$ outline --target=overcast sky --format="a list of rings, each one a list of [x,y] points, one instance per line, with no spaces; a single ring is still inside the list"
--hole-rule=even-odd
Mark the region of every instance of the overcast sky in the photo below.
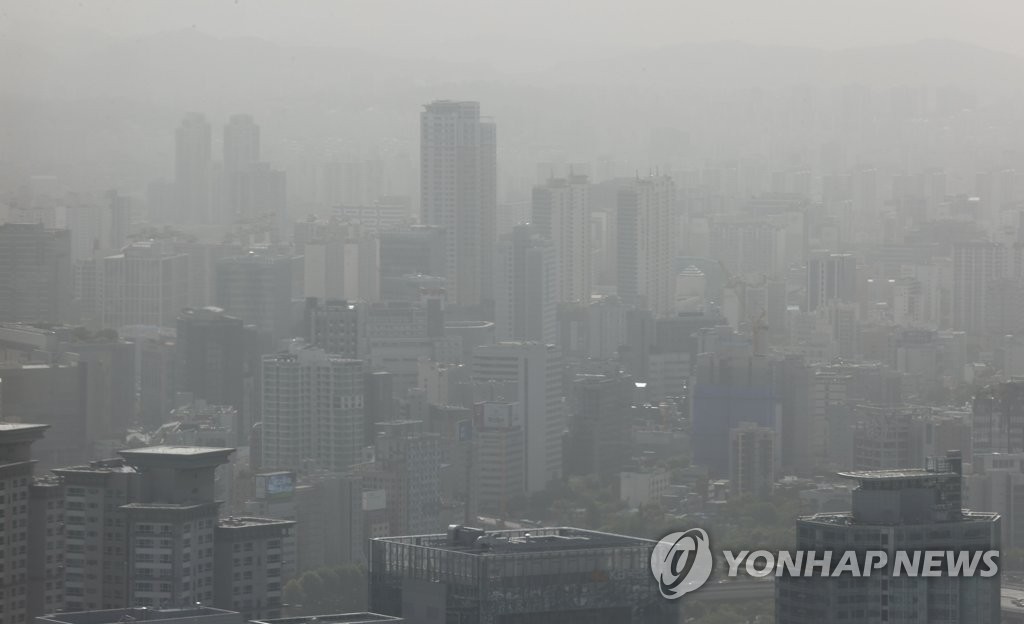
[[[1024,19],[1024,0],[368,0],[4,0],[0,2],[1,34],[27,36],[38,40],[92,31],[116,35],[137,35],[192,27],[213,35],[254,36],[286,43],[298,42],[366,48],[400,55],[437,53],[437,48],[472,50],[479,44],[482,56],[511,57],[510,41],[533,42],[539,47],[533,53],[558,54],[580,48],[613,50],[625,47],[722,40],[821,47],[842,47],[908,42],[929,38],[952,38],[1024,56],[1024,37],[1020,37],[1020,26]]]

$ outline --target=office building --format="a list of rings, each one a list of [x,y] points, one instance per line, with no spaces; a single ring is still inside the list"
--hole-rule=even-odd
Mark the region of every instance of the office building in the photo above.
[[[496,237],[497,176],[496,165],[496,128],[493,122],[481,120],[479,102],[436,101],[426,106],[421,114],[420,164],[422,222],[427,225],[443,227],[445,234],[445,274],[449,301],[458,305],[475,306],[489,298],[492,257],[490,253]]]
[[[127,622],[157,622],[161,624],[246,624],[242,613],[204,606],[186,605],[187,606],[152,609],[148,607],[122,607],[103,610],[52,613],[36,619],[36,624],[123,624]]]
[[[557,302],[589,302],[592,290],[592,263],[593,249],[591,232],[590,185],[586,175],[572,175],[567,178],[551,178],[544,185],[533,188],[531,222],[538,234],[554,243],[559,286],[557,296]]]
[[[214,588],[212,604],[217,607],[239,611],[248,619],[281,617],[283,605],[283,587],[287,579],[284,575],[285,565],[283,542],[286,536],[293,530],[295,523],[290,521],[262,518],[232,516],[218,520],[214,533]]]
[[[239,318],[247,325],[254,325],[259,332],[269,336],[276,341],[289,336],[292,300],[293,258],[269,252],[263,253],[251,251],[245,255],[225,258],[217,262],[216,272],[215,304],[229,315]]]
[[[443,227],[417,225],[383,231],[379,234],[380,248],[380,292],[382,300],[407,300],[416,298],[421,284],[429,283],[435,288],[444,288],[448,281],[443,278],[446,274],[446,235]],[[424,278],[434,278],[427,283]]]
[[[102,261],[102,278],[100,296],[101,315],[100,320],[102,327],[115,329],[127,325],[146,325],[162,327],[174,327],[178,314],[187,305],[188,291],[189,258],[169,242],[152,240],[136,242],[124,248],[121,253],[105,257]]]
[[[942,459],[932,460],[926,468],[848,472],[840,475],[856,481],[851,511],[815,514],[797,519],[797,551],[839,551],[879,547],[892,553],[901,550],[984,551],[1000,549],[1000,516],[995,513],[966,511],[962,508],[961,459],[953,454]],[[960,624],[1000,621],[1000,578],[975,576],[893,576],[891,572],[877,571],[869,576],[836,578],[823,576],[799,577],[784,575],[776,580],[776,623],[793,624],[849,621],[867,623],[924,621]]]
[[[387,423],[379,423],[375,426],[379,432],[375,440],[373,461],[356,466],[354,471],[361,476],[366,490],[384,490],[388,523],[391,533],[422,535],[436,530],[440,527],[441,497],[441,440],[438,434],[424,432],[423,421],[394,421]]]
[[[52,612],[62,607],[65,595],[64,582],[65,578],[64,561],[66,550],[64,538],[65,529],[64,514],[64,488],[59,479],[51,475],[34,478],[29,490],[28,561],[28,586],[26,606],[29,618]]]
[[[531,225],[515,226],[512,233],[502,237],[497,244],[495,254],[493,290],[494,294],[496,339],[500,341],[511,340],[537,341],[546,344],[556,344],[558,281],[556,251],[550,241],[537,235]]]
[[[249,114],[236,114],[231,116],[223,131],[223,161],[225,173],[229,175],[241,172],[260,161],[260,128]]]
[[[974,397],[972,409],[972,445],[974,453],[1017,453],[1024,452],[1024,382],[1012,381],[992,384],[980,389]]]
[[[229,316],[221,309],[212,306],[200,309],[189,308],[182,311],[177,322],[176,353],[176,387],[178,391],[190,393],[194,399],[200,399],[210,404],[234,407],[238,420],[230,425],[235,435],[233,443],[244,447],[256,408],[252,403],[255,390],[256,373],[255,336],[245,329],[241,319]]]
[[[307,297],[305,311],[306,340],[313,346],[324,349],[328,353],[356,359],[365,357],[369,350],[366,337],[366,306],[361,303],[335,299],[322,300]]]
[[[525,443],[522,411],[517,403],[485,402],[477,406],[474,422],[475,450],[472,473],[476,477],[475,490],[477,496],[476,507],[484,513],[506,517],[509,501],[523,494],[525,473]]]
[[[671,178],[663,175],[633,180],[631,185],[619,191],[617,197],[617,294],[621,299],[662,315],[670,314],[675,304],[675,273],[671,267],[676,251],[674,246],[675,218],[675,188]]]
[[[484,399],[519,403],[523,413],[525,440],[526,491],[530,493],[544,490],[551,481],[561,478],[563,473],[562,438],[565,428],[565,407],[563,399],[562,364],[557,347],[536,342],[501,342],[491,345],[483,345],[474,349],[471,376],[473,383],[485,393]]]
[[[548,528],[488,532],[452,524],[447,534],[381,538],[370,541],[370,608],[376,612],[400,616],[411,622],[451,624],[458,622],[558,622],[564,624],[667,624],[679,621],[679,602],[663,599],[650,575],[650,553],[655,541],[571,528]]]
[[[322,470],[343,472],[357,462],[364,439],[363,402],[363,361],[330,354],[296,341],[286,351],[264,356],[262,360],[262,411],[261,454],[263,470],[293,470],[303,472]]]
[[[730,495],[735,498],[748,498],[766,500],[770,498],[774,488],[776,459],[775,450],[775,429],[758,426],[752,423],[742,423],[730,431],[729,462]]]
[[[708,468],[712,476],[726,477],[729,472],[729,459],[730,431],[745,422],[777,430],[782,416],[782,403],[774,363],[765,357],[737,354],[706,352],[698,357],[690,400],[692,424],[692,444],[694,463]]]
[[[366,538],[364,532],[363,501],[363,479],[356,474],[316,473],[302,477],[294,491],[295,517],[296,522],[295,537],[296,546],[295,573],[300,576],[305,571],[366,561]]]
[[[575,475],[596,475],[607,482],[620,472],[629,458],[631,429],[631,405],[636,390],[632,378],[625,376],[588,375],[579,377],[572,385],[573,396],[567,443],[566,470]]]
[[[44,322],[57,323],[71,320],[72,287],[71,238],[68,230],[46,228],[42,223],[25,224],[14,223],[0,224],[0,321]]]
[[[845,254],[817,251],[812,253],[807,261],[807,274],[805,312],[813,312],[834,302],[845,303],[857,303],[857,274],[856,257],[851,254]]]
[[[1001,519],[1001,547],[1005,553],[1024,547],[1024,453],[987,453],[975,455],[971,465],[971,474],[965,476],[966,496],[967,508],[984,510],[998,513]]]
[[[989,315],[987,307],[991,300],[990,293],[994,283],[1006,276],[1007,252],[1003,246],[994,242],[980,241],[954,244],[952,252],[953,265],[952,270],[951,321],[953,329],[976,333],[986,332]]]
[[[211,213],[211,162],[212,140],[211,128],[205,117],[198,113],[189,113],[184,117],[175,134],[175,185],[177,204],[175,214],[167,215],[172,223],[210,223]]]

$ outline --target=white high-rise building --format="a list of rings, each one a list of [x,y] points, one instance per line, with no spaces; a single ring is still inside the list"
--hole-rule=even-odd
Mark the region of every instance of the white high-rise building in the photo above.
[[[207,223],[210,218],[210,209],[211,187],[210,181],[211,161],[211,129],[206,117],[198,113],[188,113],[175,132],[175,188],[177,196],[178,208],[174,215],[169,215],[173,221],[180,223]]]
[[[673,260],[674,184],[668,176],[652,176],[644,179],[636,179],[630,187],[619,191],[617,225],[617,267],[618,295],[626,301],[636,302],[660,315],[670,314],[675,303],[675,277],[672,267]]]
[[[562,439],[565,428],[565,412],[560,353],[554,345],[547,345],[537,342],[501,342],[495,344],[478,346],[474,351],[472,369],[472,380],[478,387],[492,385],[495,393],[487,399],[510,402],[518,402],[522,410],[525,445],[525,489],[530,493],[543,490],[552,481],[562,476]]]
[[[421,115],[421,203],[423,224],[445,227],[447,294],[453,303],[470,306],[480,304],[490,293],[492,250],[496,235],[496,126],[491,122],[481,120],[479,102],[437,101],[427,105]]]
[[[232,116],[224,128],[223,135],[223,158],[225,172],[229,175],[243,171],[260,161],[260,129],[249,114],[237,114]]]
[[[262,362],[262,468],[266,470],[329,471],[345,471],[359,461],[359,450],[363,443],[363,362],[327,353],[321,349],[308,347],[296,340],[286,352],[263,356]]]
[[[590,233],[590,185],[586,176],[573,175],[568,178],[551,179],[543,186],[536,186],[533,191],[531,223],[541,235],[553,242],[556,251],[559,280],[558,302],[588,302],[592,291],[592,239]]]
[[[101,289],[99,300],[102,327],[117,328],[126,325],[147,325],[174,328],[180,311],[187,306],[189,262],[188,256],[177,251],[172,244],[162,241],[139,241],[125,248],[121,253],[104,258],[102,262]]]
[[[497,340],[526,340],[552,344],[556,343],[558,278],[555,248],[549,240],[535,235],[532,226],[521,225],[515,227],[512,233],[502,237],[497,245],[495,257],[494,293],[495,309],[495,332]]]

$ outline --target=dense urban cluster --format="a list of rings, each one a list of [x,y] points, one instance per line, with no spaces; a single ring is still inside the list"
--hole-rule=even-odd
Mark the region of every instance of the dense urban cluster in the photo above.
[[[379,157],[317,160],[287,167],[270,162],[256,116],[186,113],[174,129],[172,169],[144,187],[97,191],[37,170],[0,189],[0,623],[350,624],[405,621],[413,624],[882,623],[982,624],[1024,622],[1024,163],[1006,104],[953,86],[844,86],[725,92],[707,128],[655,130],[643,169],[598,153],[523,163],[523,134],[509,140],[477,101],[432,100],[419,110],[419,140]],[[710,585],[674,603],[661,597],[648,558],[660,536],[693,527],[705,528],[716,548],[1001,550],[1001,574],[994,578],[727,578],[717,570]],[[738,134],[761,129],[756,147]]]

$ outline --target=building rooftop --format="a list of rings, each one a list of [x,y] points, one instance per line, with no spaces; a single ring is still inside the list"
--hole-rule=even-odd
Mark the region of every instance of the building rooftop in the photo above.
[[[13,423],[11,422],[0,422],[0,435],[8,433],[17,433],[42,432],[49,428],[51,425],[43,424]]]
[[[43,616],[36,618],[36,623],[71,624],[125,624],[133,622],[187,622],[191,624],[200,624],[207,621],[223,624],[232,621],[242,624],[244,620],[243,616],[236,612],[208,607],[193,607],[191,608],[169,609],[131,608],[60,613]]]
[[[117,452],[129,463],[136,466],[143,464],[155,467],[161,466],[168,467],[186,466],[191,467],[211,467],[226,463],[229,455],[236,450],[232,448],[191,446],[164,445],[121,450]]]
[[[108,459],[93,461],[86,465],[63,467],[52,471],[56,474],[77,473],[134,473],[138,471],[135,468],[125,463],[124,459],[117,458]]]
[[[228,529],[279,525],[282,526],[290,526],[295,524],[295,521],[266,518],[252,517],[228,517],[222,518],[218,521],[217,528],[223,528]]]
[[[891,469],[889,470],[872,470],[839,472],[837,475],[844,478],[863,480],[908,480],[932,477],[960,477],[956,472],[939,472],[922,469]]]
[[[495,531],[491,531],[451,524],[447,534],[374,538],[374,541],[397,543],[426,548],[454,551],[483,556],[539,552],[550,552],[621,547],[632,547],[653,548],[655,541],[633,537],[569,527],[556,527]]]
[[[367,612],[340,614],[309,616],[260,620],[252,620],[250,624],[369,624],[379,622],[404,622],[404,618]]]

